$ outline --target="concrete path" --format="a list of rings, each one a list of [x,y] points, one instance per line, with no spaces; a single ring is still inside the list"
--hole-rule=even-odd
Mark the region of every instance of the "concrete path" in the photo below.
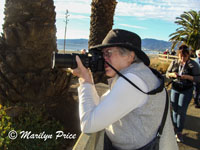
[[[183,131],[184,138],[184,142],[178,144],[180,149],[181,150],[200,150],[200,109],[195,108],[192,100],[189,106],[187,113],[186,121],[185,122],[185,127]]]

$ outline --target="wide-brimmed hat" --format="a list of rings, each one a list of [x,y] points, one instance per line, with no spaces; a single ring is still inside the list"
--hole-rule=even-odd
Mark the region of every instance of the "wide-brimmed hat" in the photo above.
[[[143,61],[145,65],[149,66],[150,62],[149,58],[141,49],[141,38],[135,33],[128,31],[120,29],[112,29],[114,30],[110,30],[102,42],[102,44],[96,45],[89,48],[89,50],[92,50],[97,49],[102,50],[103,48],[116,46],[118,47],[122,47],[126,48],[131,51],[134,51],[137,56],[138,57]]]

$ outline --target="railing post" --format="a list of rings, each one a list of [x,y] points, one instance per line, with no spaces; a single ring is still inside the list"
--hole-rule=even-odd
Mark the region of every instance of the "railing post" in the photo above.
[[[167,54],[167,63],[169,59],[169,54]]]

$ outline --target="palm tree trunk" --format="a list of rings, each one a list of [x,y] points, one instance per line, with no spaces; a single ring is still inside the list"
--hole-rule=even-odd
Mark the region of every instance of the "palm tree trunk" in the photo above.
[[[38,1],[20,0],[17,1],[13,0],[6,0],[5,11],[5,22],[3,26],[4,35],[0,41],[0,83],[1,99],[8,99],[12,101],[19,101],[23,100],[30,101],[39,101],[51,98],[63,92],[62,89],[66,88],[65,81],[68,79],[67,74],[59,70],[55,71],[51,71],[51,64],[52,52],[57,50],[56,45],[56,39],[55,14],[53,0],[42,0]]]
[[[114,13],[116,5],[117,4],[116,0],[92,0],[91,7],[91,14],[90,29],[90,33],[88,45],[89,47],[92,46],[102,43],[103,40],[108,32],[112,29],[113,23]],[[100,82],[100,81],[105,83],[106,81],[106,77],[101,73],[95,73],[94,76],[94,82]]]
[[[117,3],[116,0],[92,0],[91,7],[91,13],[90,30],[89,43],[89,47],[95,45],[100,44],[106,35],[112,28],[113,24],[113,20],[115,8]]]

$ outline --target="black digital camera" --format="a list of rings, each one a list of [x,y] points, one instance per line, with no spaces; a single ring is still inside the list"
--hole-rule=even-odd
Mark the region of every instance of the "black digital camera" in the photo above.
[[[104,59],[101,51],[97,50],[91,50],[90,53],[82,54],[73,53],[71,54],[65,54],[53,53],[52,64],[52,68],[69,68],[73,69],[77,68],[76,57],[77,54],[80,58],[83,64],[86,68],[91,68],[89,69],[93,72],[103,72],[104,70]]]

